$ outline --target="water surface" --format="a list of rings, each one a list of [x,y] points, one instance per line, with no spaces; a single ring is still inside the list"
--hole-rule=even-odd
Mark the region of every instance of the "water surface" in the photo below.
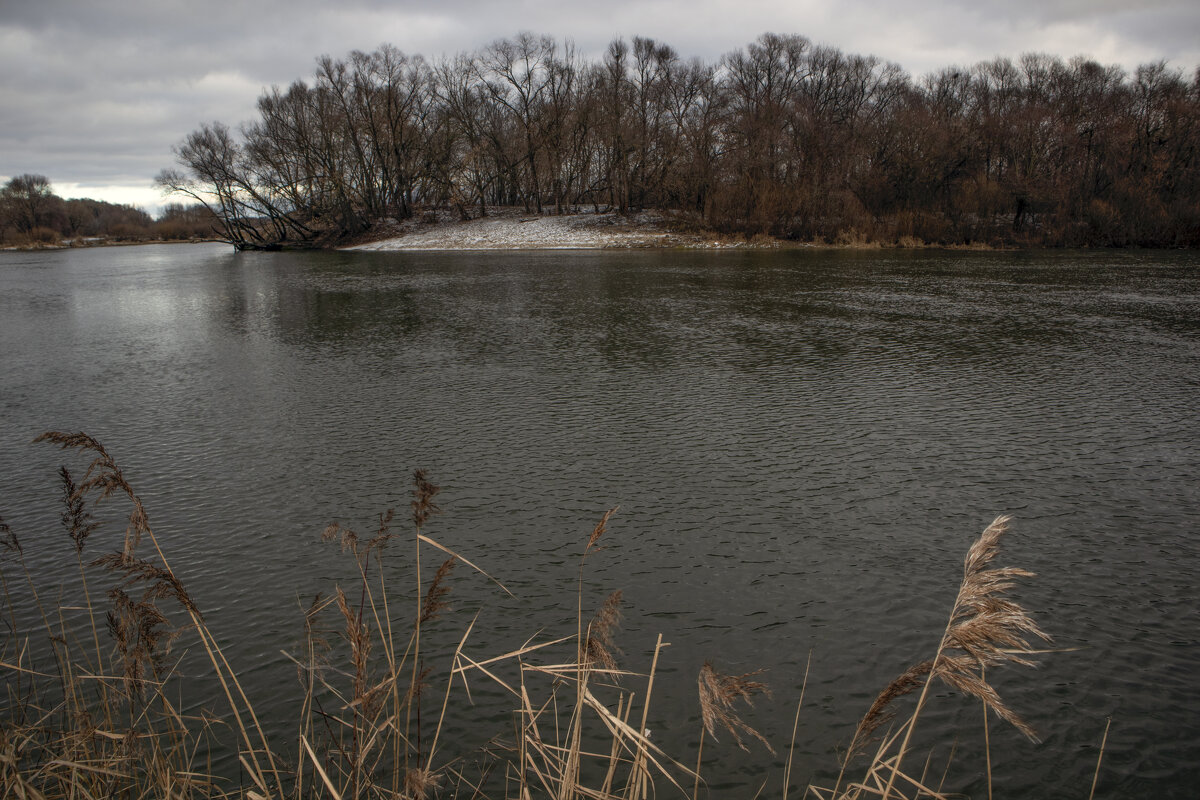
[[[610,590],[623,589],[627,615],[619,641],[629,666],[645,669],[658,632],[667,639],[650,725],[659,744],[689,762],[698,739],[695,674],[706,658],[731,674],[762,668],[775,698],[744,713],[783,753],[810,653],[810,675],[797,743],[793,782],[828,781],[858,718],[889,679],[936,648],[970,542],[999,513],[1015,515],[1001,560],[1038,572],[1017,594],[1065,651],[1043,656],[1040,669],[996,676],[999,691],[1043,736],[1039,746],[994,722],[991,736],[998,783],[1011,795],[1084,797],[1107,717],[1113,719],[1098,796],[1191,797],[1200,781],[1198,490],[1200,425],[1195,409],[1200,372],[1200,262],[1194,254],[1151,252],[952,253],[914,252],[236,254],[219,245],[0,254],[0,516],[28,537],[58,536],[54,471],[65,456],[29,440],[46,429],[86,430],[108,445],[142,495],[173,559],[273,727],[288,735],[299,688],[282,651],[299,647],[302,610],[313,593],[350,578],[349,564],[318,536],[333,519],[369,532],[389,506],[405,518],[411,470],[427,468],[444,510],[427,531],[485,567],[517,594],[515,601],[460,569],[445,630],[453,640],[482,606],[474,653],[498,655],[544,627],[547,636],[573,632],[578,555],[600,514],[618,504],[601,552],[588,557],[586,606],[593,609]],[[922,723],[948,747],[960,737],[948,788],[985,797],[977,704],[940,690]],[[778,793],[783,761],[721,741],[706,772],[722,796],[752,796],[763,779]],[[30,555],[53,574],[66,543]],[[470,717],[451,723],[464,742],[480,724]]]

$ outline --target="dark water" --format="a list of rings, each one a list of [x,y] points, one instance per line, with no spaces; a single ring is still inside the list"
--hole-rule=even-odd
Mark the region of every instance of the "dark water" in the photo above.
[[[44,429],[86,430],[108,445],[142,495],[167,549],[271,725],[285,737],[295,724],[296,672],[279,652],[298,647],[307,598],[350,575],[349,564],[318,536],[333,519],[367,531],[388,506],[405,516],[410,470],[422,466],[441,487],[443,512],[426,531],[484,566],[518,595],[512,601],[464,568],[455,574],[453,614],[442,622],[452,641],[482,605],[471,651],[478,657],[503,653],[543,628],[547,637],[573,633],[578,553],[602,512],[618,504],[601,552],[588,557],[586,607],[622,588],[627,616],[618,641],[630,666],[645,669],[658,632],[666,638],[649,726],[659,744],[688,763],[698,740],[695,673],[706,658],[733,674],[763,667],[774,696],[743,715],[784,752],[809,655],[812,666],[797,738],[793,783],[829,781],[857,719],[888,680],[936,648],[969,544],[997,513],[1016,516],[1001,559],[1039,573],[1016,592],[1064,651],[1040,657],[1041,667],[994,676],[1000,692],[1043,736],[1037,746],[996,722],[991,733],[997,783],[1008,796],[1087,797],[1106,718],[1113,718],[1097,796],[1193,797],[1200,782],[1200,546],[1196,523],[1200,502],[1200,257],[1176,253],[727,253],[241,254],[206,245],[0,255],[0,515],[30,542],[38,568],[53,574],[67,550],[56,527],[54,470],[65,456],[29,441]],[[978,704],[939,690],[921,724],[943,748],[958,747],[946,788],[985,797]],[[760,750],[745,756],[726,740],[706,746],[715,796],[779,795],[783,761]],[[451,722],[464,742],[479,718]]]

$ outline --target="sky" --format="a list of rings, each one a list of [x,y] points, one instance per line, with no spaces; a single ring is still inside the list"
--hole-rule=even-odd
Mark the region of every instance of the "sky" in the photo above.
[[[768,32],[802,34],[814,42],[897,63],[915,77],[948,66],[968,66],[994,57],[1039,52],[1066,57],[1082,55],[1132,71],[1141,63],[1164,60],[1190,78],[1200,64],[1200,3],[1195,0],[661,0],[505,0],[338,0],[0,0],[0,183],[25,172],[47,176],[61,197],[86,197],[139,206],[154,215],[166,201],[152,183],[159,170],[175,166],[172,148],[200,124],[217,120],[233,126],[254,119],[256,99],[265,88],[311,78],[316,57],[372,50],[384,42],[430,59],[478,49],[495,40],[527,31],[573,41],[581,55],[597,58],[613,37],[647,36],[671,45],[680,55],[713,61]]]

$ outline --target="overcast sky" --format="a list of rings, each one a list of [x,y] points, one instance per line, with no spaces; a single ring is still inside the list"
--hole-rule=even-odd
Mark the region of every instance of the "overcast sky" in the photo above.
[[[47,175],[60,195],[135,204],[155,214],[162,200],[151,181],[162,168],[173,166],[172,147],[202,122],[218,120],[234,125],[253,118],[255,100],[264,87],[311,77],[315,57],[372,49],[385,42],[429,58],[471,50],[523,30],[573,40],[581,54],[595,57],[615,37],[648,36],[670,44],[683,56],[713,60],[752,41],[763,32],[800,33],[817,43],[897,62],[915,77],[950,64],[967,66],[1000,55],[1043,52],[1066,57],[1082,55],[1132,70],[1140,63],[1164,59],[1190,76],[1200,63],[1200,2],[1189,0],[843,0],[599,0],[582,4],[563,0],[339,0],[0,0],[0,182],[24,172]]]

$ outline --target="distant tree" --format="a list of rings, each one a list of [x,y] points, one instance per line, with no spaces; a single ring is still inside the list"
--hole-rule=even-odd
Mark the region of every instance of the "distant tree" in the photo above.
[[[439,106],[439,114],[443,122],[441,140],[450,159],[439,164],[451,200],[462,217],[468,216],[467,205],[477,202],[480,216],[486,216],[489,196],[504,170],[494,169],[494,163],[503,150],[494,144],[484,111],[490,102],[476,82],[474,58],[461,54],[451,59],[442,61],[435,66],[431,89]]]
[[[52,192],[50,181],[44,175],[24,174],[10,179],[0,191],[0,213],[6,221],[20,233],[27,234],[39,227],[52,227],[54,213],[61,205],[61,200]]]
[[[731,176],[726,213],[736,215],[743,225],[757,232],[783,232],[803,198],[797,192],[799,185],[789,174],[785,135],[796,123],[788,124],[788,108],[805,95],[804,84],[811,76],[811,44],[805,37],[764,34],[746,48],[729,54],[724,61],[733,112],[730,130],[730,159],[735,168]],[[802,156],[806,147],[793,145],[793,151]]]
[[[172,240],[207,238],[219,230],[217,222],[207,208],[199,204],[168,203],[163,208],[153,226],[153,229],[161,239]]]
[[[308,210],[295,208],[290,202],[286,188],[272,182],[259,180],[258,174],[261,164],[248,157],[244,147],[223,124],[213,123],[193,132],[176,151],[178,159],[187,171],[163,170],[155,180],[166,193],[188,197],[208,208],[219,222],[225,239],[240,249],[275,247],[286,241],[311,242],[314,232],[302,219]]]
[[[140,239],[148,237],[153,223],[148,214],[141,209],[125,204],[115,204],[87,198],[62,200],[64,226],[62,230],[63,235],[78,237],[109,237],[127,239]]]
[[[514,39],[501,39],[488,46],[476,61],[477,77],[490,98],[517,123],[523,148],[523,184],[521,193],[523,204],[528,210],[533,205],[538,214],[542,212],[542,181],[539,175],[539,155],[544,146],[545,130],[545,105],[551,82],[551,66],[557,55],[557,45],[551,37],[521,33]]]

